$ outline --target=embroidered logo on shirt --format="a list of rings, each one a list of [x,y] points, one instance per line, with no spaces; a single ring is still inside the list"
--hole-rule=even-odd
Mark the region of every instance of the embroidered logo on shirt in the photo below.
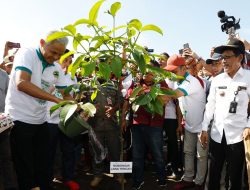
[[[54,71],[53,74],[55,78],[58,78],[59,76],[59,72],[58,71]]]

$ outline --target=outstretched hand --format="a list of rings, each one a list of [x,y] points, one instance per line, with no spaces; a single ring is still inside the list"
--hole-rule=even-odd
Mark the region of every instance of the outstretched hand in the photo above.
[[[243,138],[244,140],[248,138],[250,138],[250,128],[245,128],[243,132]]]

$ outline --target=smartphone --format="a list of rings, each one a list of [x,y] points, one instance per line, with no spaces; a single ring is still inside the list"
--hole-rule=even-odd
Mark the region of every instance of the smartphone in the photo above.
[[[184,54],[183,53],[183,49],[180,49],[179,52],[180,55]]]
[[[21,48],[20,43],[8,42],[8,47],[11,48],[20,48],[20,46]]]
[[[185,43],[184,45],[183,43],[183,48],[186,49],[190,48],[189,45],[189,43]]]

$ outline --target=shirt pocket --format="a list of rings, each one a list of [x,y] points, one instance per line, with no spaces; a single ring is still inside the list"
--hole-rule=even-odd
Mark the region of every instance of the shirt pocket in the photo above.
[[[247,86],[245,85],[241,85],[239,86],[238,87],[238,94],[236,96],[236,100],[238,103],[238,105],[244,105],[242,106],[248,105],[249,98],[248,95],[247,90]]]

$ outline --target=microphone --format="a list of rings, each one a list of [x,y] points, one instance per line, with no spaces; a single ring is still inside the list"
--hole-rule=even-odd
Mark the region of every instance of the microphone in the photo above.
[[[219,18],[221,18],[225,17],[225,11],[221,10],[220,12],[219,10],[217,14]]]

